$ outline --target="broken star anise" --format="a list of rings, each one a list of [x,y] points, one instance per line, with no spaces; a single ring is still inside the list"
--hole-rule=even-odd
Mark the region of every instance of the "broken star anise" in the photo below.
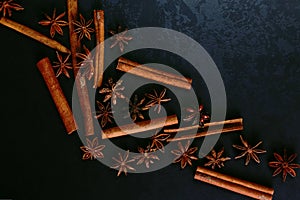
[[[174,159],[174,163],[180,162],[181,164],[181,168],[184,169],[188,163],[191,167],[192,165],[192,160],[198,160],[197,156],[192,155],[199,149],[196,147],[189,148],[190,144],[190,141],[188,141],[184,147],[181,142],[178,142],[178,150],[172,150],[171,153],[177,156],[175,160]]]
[[[145,163],[145,166],[148,168],[151,166],[149,165],[154,163],[153,159],[154,160],[159,160],[158,156],[154,155],[153,151],[150,147],[149,145],[146,149],[144,149],[140,147],[139,146],[138,150],[140,154],[134,157],[137,161],[138,159],[137,165],[139,165],[143,163]]]
[[[91,40],[91,34],[89,34],[94,32],[94,29],[90,27],[93,21],[92,19],[86,22],[85,18],[84,18],[81,13],[80,16],[79,14],[80,20],[78,21],[73,22],[73,23],[76,27],[77,28],[73,31],[78,34],[79,34],[79,39],[82,40],[84,36],[88,39]]]
[[[119,48],[122,53],[124,51],[124,47],[125,45],[123,44],[128,44],[128,40],[129,41],[133,39],[131,36],[128,36],[126,35],[128,30],[126,29],[123,31],[121,26],[118,26],[117,31],[111,30],[109,32],[112,36],[112,38],[111,38],[113,41],[112,46],[111,44],[110,48],[116,47],[114,46],[119,45]]]
[[[97,115],[95,116],[96,118],[101,120],[100,124],[102,128],[105,127],[108,122],[111,123],[112,123],[113,115],[112,115],[113,113],[110,106],[110,103],[106,103],[108,104],[105,106],[101,103],[98,101],[96,101],[97,105],[99,109],[99,111],[96,111]]]
[[[115,83],[114,83],[112,78],[109,78],[105,88],[103,88],[100,90],[99,91],[100,94],[106,94],[103,101],[104,102],[108,101],[110,99],[112,100],[112,104],[115,105],[116,105],[117,101],[117,98],[124,99],[125,99],[125,97],[122,92],[125,88],[124,86],[121,86],[123,81],[121,80],[120,80]]]
[[[61,27],[68,25],[68,23],[61,19],[65,16],[65,12],[64,12],[56,17],[56,9],[53,10],[52,18],[46,14],[45,13],[45,18],[46,16],[47,20],[43,20],[38,23],[41,25],[46,26],[50,26],[50,35],[52,38],[54,37],[56,32],[61,35],[63,35],[63,31]]]
[[[298,164],[292,163],[295,159],[297,156],[296,152],[288,157],[286,151],[286,149],[284,149],[284,152],[283,157],[277,153],[274,153],[274,156],[277,161],[273,161],[268,163],[269,167],[276,168],[273,174],[273,176],[275,176],[281,173],[282,173],[282,178],[284,183],[286,180],[287,174],[289,174],[293,177],[296,177],[296,173],[294,169],[296,168],[300,168],[300,165]]]
[[[6,1],[1,1],[0,4],[0,12],[3,12],[2,16],[5,17],[8,13],[8,15],[10,18],[12,14],[12,10],[14,10],[19,11],[24,9],[23,7],[18,4],[13,2],[13,0],[8,0]]]
[[[210,154],[211,155],[207,155],[205,158],[209,160],[208,162],[203,165],[209,167],[210,165],[212,169],[215,169],[216,166],[220,167],[218,168],[224,167],[224,162],[229,160],[232,158],[226,157],[222,157],[222,156],[224,152],[224,148],[222,148],[218,153],[213,149]]]
[[[70,53],[64,60],[63,58],[56,50],[56,56],[57,54],[58,63],[57,61],[53,62],[53,68],[58,68],[57,72],[56,73],[56,77],[58,77],[62,74],[63,74],[67,77],[70,78],[70,76],[68,70],[68,69],[72,69],[71,64],[72,63],[68,63],[68,62],[70,55]]]
[[[121,176],[120,175],[123,171],[125,175],[127,175],[128,169],[134,171],[135,171],[135,169],[129,165],[128,164],[128,163],[136,161],[134,160],[136,159],[132,159],[128,160],[129,156],[129,151],[126,151],[126,152],[123,156],[119,153],[118,152],[119,158],[119,159],[114,158],[116,157],[111,158],[115,161],[116,161],[116,165],[115,163],[111,168],[115,169],[119,169],[117,176]]]
[[[247,166],[252,158],[255,162],[260,163],[260,160],[256,154],[266,153],[266,150],[258,149],[256,148],[263,142],[261,141],[254,146],[249,145],[247,141],[246,142],[240,134],[241,143],[242,141],[243,146],[235,145],[233,145],[233,147],[239,150],[244,151],[239,155],[234,158],[237,159],[244,157],[245,155],[246,157],[245,166],[246,164]]]
[[[188,113],[186,117],[183,118],[183,121],[188,121],[186,122],[192,121],[192,125],[199,124],[202,128],[207,120],[209,120],[210,116],[207,114],[203,112],[203,105],[199,105],[199,107],[189,107],[185,109],[187,113]],[[199,116],[199,120],[198,118],[197,116]]]
[[[166,88],[164,88],[164,89],[159,95],[156,90],[153,90],[153,93],[155,94],[146,94],[144,95],[150,99],[150,100],[146,105],[147,108],[149,108],[153,106],[154,106],[154,111],[158,113],[160,113],[161,109],[161,103],[170,101],[172,99],[168,98],[164,98],[166,93]]]
[[[84,160],[91,159],[103,158],[104,156],[102,152],[101,152],[105,147],[105,145],[99,145],[97,136],[91,142],[87,137],[86,142],[87,140],[87,146],[81,146],[80,148],[84,153],[82,159]]]

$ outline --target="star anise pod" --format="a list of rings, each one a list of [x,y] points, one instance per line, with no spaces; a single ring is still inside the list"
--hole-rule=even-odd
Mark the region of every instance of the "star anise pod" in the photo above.
[[[89,34],[94,32],[94,29],[90,27],[93,21],[92,19],[86,22],[85,18],[84,18],[81,13],[79,16],[80,16],[80,21],[76,21],[72,23],[77,27],[74,31],[75,33],[79,34],[79,38],[80,40],[83,39],[84,35],[87,39],[91,40],[91,34]]]
[[[67,77],[70,78],[70,76],[68,70],[68,69],[72,69],[71,64],[72,63],[68,63],[68,62],[70,55],[70,53],[64,60],[63,58],[56,50],[56,56],[57,54],[58,63],[57,61],[53,62],[54,65],[53,66],[54,68],[58,68],[57,72],[56,73],[56,77],[58,77],[62,74],[63,74]]]
[[[164,153],[164,146],[163,142],[167,140],[170,136],[170,134],[161,133],[161,134],[156,133],[155,135],[154,135],[150,138],[152,142],[151,143],[150,149],[151,148],[155,150],[157,149],[158,150]]]
[[[186,117],[183,118],[183,120],[188,122],[191,121],[192,121],[192,125],[198,124],[202,127],[207,120],[209,120],[210,116],[209,115],[204,113],[203,110],[203,105],[199,105],[199,107],[198,108],[194,107],[190,107],[185,109],[187,113],[188,113]],[[197,116],[199,113],[199,120],[198,122]]]
[[[97,136],[91,142],[87,137],[86,142],[87,140],[87,146],[81,146],[80,148],[84,153],[82,159],[84,160],[91,159],[103,158],[104,156],[102,152],[101,152],[105,147],[105,145],[99,145]]]
[[[161,109],[161,103],[170,101],[172,99],[168,98],[164,98],[166,93],[166,88],[164,88],[164,89],[159,95],[156,90],[153,90],[153,93],[155,94],[146,94],[144,95],[150,99],[150,100],[146,105],[147,108],[149,108],[153,106],[155,106],[154,109],[157,113],[160,113]]]
[[[197,156],[192,155],[199,149],[196,147],[189,148],[190,144],[190,142],[189,140],[185,146],[183,146],[181,142],[178,142],[178,144],[179,150],[173,150],[170,152],[177,156],[175,160],[174,159],[174,163],[180,162],[181,164],[181,168],[184,169],[188,163],[191,167],[192,165],[192,160],[198,160]]]
[[[129,151],[126,151],[126,152],[123,156],[119,153],[118,152],[119,158],[119,159],[114,158],[116,157],[111,158],[115,161],[116,161],[116,164],[111,167],[111,168],[115,169],[119,169],[117,176],[120,176],[121,172],[122,173],[123,171],[126,176],[127,174],[128,169],[134,171],[135,171],[135,169],[129,165],[128,164],[128,163],[136,161],[134,160],[136,159],[132,159],[128,160],[129,155]]]
[[[102,128],[106,126],[107,122],[112,123],[113,115],[112,115],[113,113],[110,106],[110,103],[109,103],[105,106],[101,103],[98,101],[96,101],[97,105],[99,109],[99,111],[96,111],[97,115],[95,116],[96,118],[101,120],[100,124]]]
[[[116,47],[114,46],[119,45],[119,48],[122,53],[124,50],[124,44],[128,45],[128,41],[132,40],[133,38],[130,36],[126,36],[128,29],[126,29],[123,31],[121,26],[118,26],[117,31],[111,30],[110,29],[109,33],[114,36],[111,38],[113,41],[112,46],[111,44],[110,48]]]
[[[142,113],[143,110],[145,110],[144,107],[142,107],[143,102],[144,104],[145,98],[141,99],[139,102],[138,97],[139,96],[135,95],[133,101],[129,100],[129,114],[133,121],[136,121],[138,118],[143,119],[144,119],[144,117]],[[126,116],[124,117],[128,117],[130,116]]]
[[[99,91],[100,94],[106,94],[104,99],[103,102],[105,102],[109,100],[109,99],[113,99],[112,100],[113,105],[115,105],[117,101],[117,98],[124,99],[125,99],[125,97],[122,93],[122,92],[125,88],[126,87],[122,86],[121,85],[123,81],[121,80],[117,81],[119,82],[114,83],[112,78],[109,78],[108,83],[107,83],[105,88],[103,88],[100,90]]]
[[[63,35],[63,31],[61,27],[68,25],[68,22],[67,22],[61,19],[65,16],[65,12],[64,12],[56,17],[56,9],[54,9],[53,13],[52,18],[46,14],[45,13],[45,18],[46,16],[47,20],[43,20],[38,23],[41,25],[46,26],[50,26],[50,35],[52,38],[54,37],[56,32],[61,35]]]
[[[256,154],[258,154],[265,153],[266,151],[261,149],[257,149],[257,147],[263,142],[261,141],[254,146],[249,145],[247,141],[246,142],[240,134],[241,143],[242,141],[243,146],[235,145],[233,145],[233,147],[244,152],[234,158],[237,159],[244,157],[245,155],[246,157],[245,166],[246,164],[247,166],[252,158],[255,162],[260,163],[260,160]]]
[[[277,161],[275,161],[269,162],[269,167],[276,168],[276,169],[273,174],[274,177],[282,172],[282,178],[284,183],[286,180],[287,174],[289,174],[293,177],[296,177],[296,173],[294,169],[296,168],[300,168],[300,165],[298,164],[292,163],[295,159],[297,156],[296,152],[288,157],[286,151],[286,149],[284,149],[284,153],[283,157],[277,153],[274,153],[274,156]]]
[[[94,74],[94,57],[90,52],[88,48],[84,45],[83,44],[83,49],[85,53],[76,53],[76,56],[82,60],[79,63],[78,61],[78,66],[84,68],[85,70],[83,74],[87,77],[88,80],[90,80]]]
[[[18,4],[13,2],[13,0],[9,0],[5,1],[1,1],[0,4],[0,12],[3,12],[2,16],[5,17],[8,13],[9,18],[12,14],[12,10],[21,11],[19,10],[24,10],[24,8]]]
[[[149,145],[146,149],[144,149],[140,147],[138,147],[138,149],[139,153],[141,154],[134,157],[137,161],[138,159],[137,165],[139,165],[143,163],[145,163],[145,166],[148,168],[151,166],[149,165],[154,163],[153,159],[154,160],[159,160],[158,156],[154,155],[153,151],[150,147]]]
[[[203,165],[209,167],[210,165],[212,169],[215,169],[216,166],[220,167],[218,168],[224,167],[224,162],[231,159],[232,158],[226,157],[222,157],[222,156],[224,152],[224,148],[222,148],[218,153],[213,149],[210,154],[212,155],[207,155],[205,158],[209,160],[208,162]]]

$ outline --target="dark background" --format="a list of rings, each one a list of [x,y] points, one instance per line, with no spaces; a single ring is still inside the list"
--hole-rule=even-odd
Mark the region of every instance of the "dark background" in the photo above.
[[[177,1],[165,0],[149,0],[145,1],[123,0],[105,1],[105,6],[99,6],[101,1],[80,1],[80,12],[89,18],[94,8],[104,8],[106,17],[106,29],[112,28],[120,24],[132,28],[151,26],[169,28],[182,32],[200,43],[212,57],[218,67],[223,78],[227,94],[227,118],[244,117],[244,129],[242,133],[252,144],[264,140],[262,147],[269,152],[260,156],[262,163],[258,165],[252,161],[249,166],[243,166],[244,159],[228,161],[221,172],[271,187],[275,189],[274,200],[299,199],[299,178],[288,177],[286,183],[282,183],[281,177],[272,178],[272,170],[266,164],[273,159],[272,152],[282,153],[285,147],[289,153],[300,152],[299,120],[300,108],[300,67],[300,2],[296,0],[283,1],[279,0],[181,0]],[[36,67],[36,63],[45,56],[55,59],[55,51],[6,27],[0,26],[1,62],[1,73],[2,125],[3,129],[0,135],[1,148],[0,175],[0,198],[25,199],[109,199],[156,199],[160,200],[167,199],[189,200],[200,199],[249,199],[243,196],[194,180],[193,178],[197,163],[182,170],[177,163],[155,172],[117,177],[116,171],[107,167],[96,161],[81,161],[82,153],[79,148],[82,144],[77,134],[67,135],[44,82]],[[25,10],[20,12],[14,12],[10,18],[49,36],[48,29],[36,23],[44,18],[43,13],[51,14],[54,7],[60,13],[66,10],[65,2],[58,0],[29,1],[18,0]],[[238,133],[229,133],[221,136],[216,147],[225,146],[226,156],[234,157],[238,153],[230,145],[239,143]],[[150,53],[144,56],[137,54],[136,59],[141,62],[162,60],[172,66],[181,65],[165,55],[157,58],[155,53]],[[73,81],[62,77],[59,80],[67,98],[71,103]],[[55,39],[68,46],[67,38],[56,35]],[[207,98],[202,98],[202,104],[209,106]],[[192,76],[187,68],[183,73]],[[194,87],[201,91],[201,86],[195,84]],[[94,46],[91,41],[87,46]],[[64,27],[66,37],[68,32]],[[295,162],[300,162],[298,157]]]

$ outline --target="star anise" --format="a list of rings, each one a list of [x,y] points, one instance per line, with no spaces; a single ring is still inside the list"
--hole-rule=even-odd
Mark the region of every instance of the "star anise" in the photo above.
[[[249,145],[247,141],[246,142],[240,134],[241,143],[245,146],[233,145],[233,147],[239,150],[244,151],[244,152],[234,158],[237,159],[244,157],[245,155],[246,157],[245,165],[248,165],[251,159],[252,158],[255,162],[260,163],[260,160],[256,154],[258,154],[265,153],[266,151],[261,149],[257,149],[257,147],[263,142],[261,141],[254,146]]]
[[[112,46],[111,44],[110,48],[116,47],[114,46],[119,45],[119,48],[122,53],[124,50],[124,44],[128,45],[128,41],[132,40],[133,38],[130,36],[126,36],[128,29],[126,29],[123,31],[121,26],[118,26],[117,31],[111,30],[108,32],[114,36],[111,38],[113,41]]]
[[[91,159],[103,158],[104,156],[102,152],[101,152],[105,147],[105,145],[99,145],[97,136],[91,142],[87,137],[86,142],[87,140],[87,146],[81,146],[80,148],[84,153],[82,159],[84,160]]]
[[[94,74],[94,57],[90,52],[88,48],[84,45],[83,44],[83,49],[85,53],[76,53],[76,56],[82,60],[79,63],[78,61],[78,66],[84,68],[85,70],[83,74],[87,77],[88,80],[90,80]]]
[[[133,121],[136,121],[138,118],[143,119],[144,119],[144,117],[142,113],[143,110],[145,110],[144,107],[140,106],[144,103],[145,99],[146,98],[144,98],[139,101],[138,102],[138,97],[139,96],[135,95],[133,101],[129,100],[129,110],[130,117],[131,117]],[[125,116],[125,117],[129,117],[129,116]]]
[[[161,109],[161,103],[170,101],[172,99],[168,98],[164,98],[164,97],[166,93],[166,88],[164,88],[164,90],[158,95],[157,91],[155,90],[153,90],[154,94],[146,94],[144,95],[150,99],[150,100],[146,105],[146,107],[151,108],[149,107],[155,106],[154,109],[157,113],[160,113]]]
[[[71,64],[72,63],[68,63],[68,62],[70,55],[70,53],[63,61],[63,57],[56,51],[56,56],[57,54],[58,63],[57,61],[53,62],[54,65],[53,66],[54,68],[58,68],[57,72],[56,73],[56,77],[58,77],[63,73],[66,77],[70,78],[70,76],[68,70],[68,69],[72,69]]]
[[[203,105],[199,105],[199,107],[198,108],[194,107],[190,107],[185,109],[188,114],[187,115],[185,118],[182,119],[185,121],[192,121],[192,125],[198,124],[202,127],[204,124],[210,117],[209,115],[204,113],[203,110]],[[199,113],[199,120],[198,122],[197,116]]]
[[[170,134],[164,134],[166,133],[159,134],[157,133],[150,138],[152,140],[150,148],[155,149],[153,150],[157,149],[162,152],[164,153],[164,146],[163,142],[167,140],[170,136]]]
[[[114,158],[116,157],[111,158],[115,161],[116,161],[116,164],[111,167],[111,168],[115,169],[119,169],[117,176],[121,176],[120,175],[123,171],[126,176],[127,174],[128,169],[134,171],[135,171],[135,169],[129,165],[127,164],[136,160],[134,159],[132,159],[128,160],[129,155],[129,151],[125,151],[127,152],[122,156],[119,152],[118,155],[119,155],[119,159]]]
[[[104,99],[103,102],[105,102],[109,100],[110,99],[112,99],[112,103],[115,105],[117,101],[117,98],[124,99],[125,99],[125,97],[122,93],[122,92],[125,88],[126,87],[122,86],[121,85],[123,81],[121,80],[117,81],[119,82],[114,83],[112,78],[109,78],[108,83],[107,83],[105,88],[103,88],[100,90],[99,91],[100,94],[106,94]]]
[[[47,20],[43,20],[38,23],[41,25],[46,26],[50,26],[50,35],[52,38],[54,37],[56,32],[61,35],[63,35],[63,31],[61,27],[68,25],[68,22],[67,22],[61,19],[65,16],[65,12],[64,12],[56,17],[56,9],[54,9],[53,13],[52,18],[46,14],[45,13],[45,18],[46,16]]]
[[[296,152],[288,157],[286,151],[286,149],[284,149],[284,153],[283,157],[280,155],[276,153],[274,153],[274,156],[277,161],[275,161],[269,162],[269,166],[276,169],[273,174],[274,177],[282,172],[283,183],[284,182],[286,181],[287,174],[289,174],[293,177],[296,177],[296,173],[294,169],[296,168],[300,168],[300,165],[298,164],[292,163],[295,159],[297,156]]]
[[[224,148],[222,148],[218,153],[213,149],[210,154],[212,155],[207,155],[205,158],[209,160],[208,162],[203,165],[209,167],[210,165],[212,169],[215,169],[216,166],[220,167],[218,168],[224,167],[224,162],[231,159],[232,158],[226,157],[222,157],[222,156],[224,152]]]
[[[154,160],[159,160],[158,156],[157,156],[153,154],[153,150],[152,150],[149,145],[146,149],[144,149],[140,147],[138,149],[139,153],[141,154],[134,157],[137,161],[138,159],[137,165],[139,165],[143,163],[145,163],[145,166],[148,168],[151,166],[149,165],[154,163],[153,159]]]
[[[84,18],[81,13],[80,16],[80,21],[76,21],[72,23],[77,27],[74,31],[75,33],[79,34],[79,38],[80,40],[83,39],[84,35],[87,39],[91,40],[91,34],[89,34],[94,32],[94,29],[90,27],[93,21],[92,19],[86,22],[85,18]]]
[[[173,150],[170,152],[177,156],[175,160],[174,159],[174,163],[180,162],[181,163],[181,167],[182,169],[186,167],[186,166],[188,163],[191,167],[192,165],[192,160],[198,160],[197,156],[192,155],[199,149],[196,147],[189,148],[190,144],[190,142],[189,140],[185,146],[183,146],[181,142],[178,142],[178,144],[179,150]]]
[[[113,116],[112,113],[113,113],[110,106],[110,103],[109,103],[105,106],[101,103],[98,101],[96,101],[97,105],[99,109],[100,110],[95,112],[99,115],[94,116],[98,119],[101,119],[100,125],[102,126],[100,127],[105,127],[107,123],[107,122],[112,123]]]
[[[12,11],[10,10],[14,10],[19,11],[24,9],[23,7],[18,4],[13,2],[13,0],[8,0],[6,1],[1,1],[0,4],[0,12],[3,12],[2,16],[5,17],[6,17],[7,13],[9,17],[12,15]]]

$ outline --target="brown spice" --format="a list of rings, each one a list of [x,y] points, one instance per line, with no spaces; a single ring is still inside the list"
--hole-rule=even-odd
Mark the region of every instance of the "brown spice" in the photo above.
[[[95,67],[94,86],[92,87],[96,88],[101,86],[102,85],[104,69],[104,35],[105,37],[104,32],[105,32],[104,27],[104,11],[102,10],[94,10],[94,20],[96,39],[96,44],[97,44],[95,52]]]
[[[54,40],[49,38],[46,36],[32,29],[13,21],[3,17],[0,20],[0,24],[1,24],[10,28],[29,37],[38,41],[43,44],[52,48],[63,53],[70,53],[70,50],[66,48],[66,47]]]
[[[286,151],[286,149],[284,149],[284,153],[283,156],[279,155],[278,153],[274,153],[274,156],[277,161],[275,161],[269,162],[269,167],[275,168],[276,169],[273,174],[273,176],[275,176],[281,173],[282,173],[282,179],[284,183],[286,180],[287,174],[289,174],[293,177],[296,177],[296,173],[294,169],[299,168],[300,168],[300,166],[299,164],[291,163],[296,159],[297,155],[296,153],[293,154],[288,157]]]
[[[94,29],[90,27],[93,21],[92,19],[87,21],[87,23],[84,17],[80,14],[79,17],[80,17],[80,21],[77,21],[73,22],[74,24],[77,28],[75,29],[74,30],[75,33],[79,34],[79,39],[82,40],[84,36],[88,39],[91,40],[91,35],[90,33],[94,32]]]
[[[121,57],[118,61],[117,69],[124,72],[133,74],[144,78],[153,80],[159,82],[174,86],[185,89],[190,89],[192,80],[190,78],[186,78],[166,72],[149,67],[129,60]]]
[[[199,148],[195,147],[190,148],[190,141],[187,141],[186,145],[184,147],[181,142],[178,142],[178,150],[172,150],[171,153],[177,156],[175,160],[174,159],[174,163],[180,162],[180,164],[182,169],[186,167],[186,166],[188,163],[191,167],[192,165],[192,160],[198,160],[198,158],[197,157],[193,155],[198,149]]]
[[[212,170],[207,169],[203,167],[198,166],[197,169],[194,179],[214,185],[218,187],[226,189],[243,195],[251,197],[255,199],[266,200],[272,200],[272,197],[274,193],[274,189],[267,187],[254,183],[234,177],[219,173]]]
[[[78,12],[78,4],[77,0],[67,0],[68,15],[69,27],[69,33],[71,52],[72,63],[75,79],[75,84],[78,96],[81,109],[83,116],[84,121],[85,133],[87,136],[95,134],[94,133],[93,119],[92,115],[90,101],[85,76],[78,70],[77,63],[77,53],[80,52],[81,46],[80,41],[79,41],[76,33],[75,32],[74,24],[72,23],[76,20]]]
[[[210,154],[210,155],[205,156],[205,158],[209,160],[208,162],[203,165],[205,166],[209,166],[213,169],[215,169],[216,166],[220,168],[224,167],[224,162],[229,160],[232,158],[226,157],[222,157],[222,156],[224,152],[224,147],[217,153],[213,148],[212,150]]]
[[[13,2],[13,0],[8,0],[4,1],[1,1],[0,4],[0,12],[3,12],[3,17],[6,17],[7,13],[9,17],[12,15],[12,11],[11,10],[19,11],[25,9],[20,5],[18,4]]]
[[[52,18],[46,14],[45,13],[45,18],[46,16],[47,20],[43,20],[38,23],[41,25],[46,26],[50,26],[50,35],[52,38],[54,37],[56,32],[61,35],[63,35],[63,31],[61,27],[63,26],[67,26],[68,24],[67,22],[61,19],[62,18],[65,16],[65,12],[57,16],[56,15],[56,9],[54,9],[53,13]]]
[[[177,141],[191,139],[209,136],[212,135],[226,133],[230,132],[239,131],[243,130],[243,125],[241,117],[240,119],[226,121],[216,122],[207,123],[205,127],[203,130],[195,134],[189,135],[185,135],[174,138],[171,138],[166,141],[168,142],[173,141]],[[167,133],[172,133],[177,132],[173,130],[185,131],[187,130],[198,129],[200,125],[196,125],[196,126],[181,128],[183,129],[165,129],[164,132]],[[213,126],[210,128],[208,127]]]
[[[102,139],[113,138],[128,135],[134,134],[146,131],[153,130],[161,128],[165,126],[168,126],[178,124],[178,120],[176,115],[171,115],[166,117],[165,121],[164,122],[164,118],[160,118],[149,120],[133,123],[135,124],[129,124],[118,127],[115,127],[107,129],[102,131]]]
[[[77,126],[75,121],[70,107],[65,97],[57,79],[50,61],[48,58],[44,58],[37,63],[37,66],[44,79],[47,86],[58,111],[66,129],[67,133],[70,134],[76,130],[77,130]]]
[[[253,159],[256,163],[260,163],[260,160],[256,154],[259,154],[267,152],[265,150],[257,149],[257,147],[263,142],[261,141],[254,146],[252,147],[246,140],[245,141],[241,135],[240,136],[241,141],[243,145],[244,146],[234,145],[233,146],[233,147],[239,150],[243,151],[240,155],[235,157],[235,159],[238,159],[243,157],[246,156],[245,165],[248,165],[251,159]]]

